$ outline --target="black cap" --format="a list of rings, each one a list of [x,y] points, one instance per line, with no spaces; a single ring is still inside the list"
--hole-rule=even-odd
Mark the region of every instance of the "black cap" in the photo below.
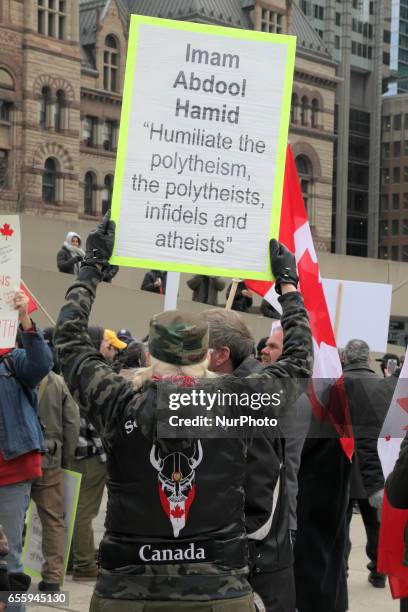
[[[381,358],[377,358],[376,361],[379,362],[380,362],[385,365],[388,361],[389,360],[395,360],[397,361],[397,365],[400,365],[400,357],[399,357],[395,354],[387,353]]]

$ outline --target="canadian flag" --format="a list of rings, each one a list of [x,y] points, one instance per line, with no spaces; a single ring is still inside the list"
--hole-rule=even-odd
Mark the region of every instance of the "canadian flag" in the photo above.
[[[392,507],[385,494],[383,503],[378,554],[378,571],[388,574],[391,592],[394,598],[401,598],[408,597],[408,567],[403,565],[404,551],[404,531],[408,521],[408,510],[401,510]],[[408,430],[408,359],[405,359],[388,412],[382,428],[378,442],[378,453],[380,458],[385,480],[392,471],[399,454],[401,443]]]
[[[37,303],[29,291],[27,287],[23,281],[21,281],[21,285],[20,286],[21,290],[25,293],[29,300],[28,307],[28,314],[30,314],[35,311],[38,310],[38,305]]]
[[[345,397],[342,381],[342,369],[320,275],[316,252],[304,204],[292,150],[288,144],[287,149],[282,204],[281,222],[279,240],[295,254],[298,269],[299,285],[309,315],[314,347],[314,364],[313,379],[331,379],[337,391],[336,415],[332,412],[328,416],[332,418],[337,430],[341,436],[341,445],[350,460],[354,450],[354,442],[348,406]],[[273,282],[246,280],[245,284],[250,289],[261,295],[276,308],[280,309]],[[322,413],[323,407],[318,405],[318,392],[313,394],[312,401],[314,409]],[[338,402],[340,394],[344,401]],[[317,390],[317,384],[313,391]]]

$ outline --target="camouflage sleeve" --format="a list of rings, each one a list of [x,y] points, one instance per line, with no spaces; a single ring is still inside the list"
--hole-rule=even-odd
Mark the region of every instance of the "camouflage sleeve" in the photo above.
[[[266,377],[289,377],[294,379],[307,378],[311,377],[313,369],[313,347],[312,336],[307,312],[304,306],[303,298],[299,292],[291,292],[278,297],[283,309],[281,321],[283,332],[283,349],[282,354],[276,362],[264,368],[263,373],[257,376]]]
[[[114,373],[101,354],[94,347],[87,331],[89,315],[96,293],[96,287],[101,278],[98,270],[91,268],[82,268],[78,280],[68,289],[65,302],[60,312],[55,330],[54,341],[57,351],[63,375],[70,391],[75,400],[99,433],[109,439],[109,434],[114,428],[116,422],[135,393],[130,383]]]

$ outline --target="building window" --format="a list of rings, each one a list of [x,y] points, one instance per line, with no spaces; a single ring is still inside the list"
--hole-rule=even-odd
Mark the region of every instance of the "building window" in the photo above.
[[[96,141],[97,127],[97,121],[96,117],[89,116],[85,116],[83,124],[82,136],[83,142],[86,146],[91,147],[96,147],[97,143]]]
[[[87,172],[85,175],[84,192],[84,213],[87,215],[93,215],[95,207],[96,180],[95,174],[91,172]]]
[[[55,203],[57,199],[57,165],[56,161],[52,158],[48,158],[45,163],[44,168],[42,187],[42,199],[46,202],[51,203]]]
[[[298,107],[299,103],[298,101],[298,97],[296,93],[292,93],[291,112],[291,123],[297,123],[298,121]]]
[[[37,29],[38,33],[48,36],[60,39],[64,39],[65,37],[66,19],[67,13],[67,0],[38,0],[37,20]]]
[[[407,262],[408,260],[408,245],[403,245],[402,248],[402,261]]]
[[[393,170],[393,183],[399,183],[400,181],[400,168],[398,167],[394,167]]]
[[[397,246],[392,246],[391,249],[391,259],[394,261],[398,261],[399,257],[399,247]]]
[[[9,156],[9,151],[7,150],[0,149],[0,189],[4,189],[8,188],[9,184],[9,174],[8,170]]]
[[[382,259],[388,259],[388,247],[384,246],[380,246],[379,249],[379,258]]]
[[[397,193],[393,193],[392,196],[392,207],[394,210],[399,209],[399,194]]]
[[[383,120],[382,123],[383,127],[383,131],[387,132],[390,131],[391,127],[391,119],[390,115],[386,115],[388,116],[383,116]]]
[[[403,207],[407,209],[408,209],[408,193],[403,193]]]
[[[382,171],[382,184],[389,184],[390,182],[390,169],[388,168],[383,168]]]
[[[380,237],[382,238],[387,237],[388,233],[388,225],[387,221],[383,220],[381,221],[380,222]]]
[[[9,102],[2,100],[0,100],[0,121],[9,122],[11,121],[11,116],[12,104]]]
[[[395,236],[399,234],[399,220],[392,220],[392,235]]]
[[[263,32],[276,33],[282,33],[282,28],[283,14],[266,9],[262,9],[261,22],[261,29]]]
[[[407,183],[408,181],[408,166],[404,166],[404,182]]]
[[[381,196],[381,211],[385,211],[388,210],[388,195],[384,194],[382,195]]]
[[[340,36],[336,35],[335,36],[335,49],[340,50],[341,46],[340,48]]]
[[[403,219],[402,224],[403,224],[402,231],[403,235],[408,235],[408,219]]]
[[[51,92],[50,88],[45,86],[41,91],[40,114],[40,128],[44,129],[48,129],[49,125],[50,114],[51,108]]]
[[[102,216],[111,208],[113,185],[114,176],[110,174],[105,176],[104,184],[104,188],[102,192]]]
[[[64,124],[65,102],[65,95],[62,90],[58,90],[56,96],[56,100],[54,120],[55,131],[62,131],[64,128]]]
[[[320,20],[324,20],[324,8],[321,6],[316,4],[314,7],[314,12],[315,18]]]
[[[395,141],[393,144],[393,156],[396,157],[400,157],[401,148],[401,144],[400,141]]]
[[[304,95],[301,100],[300,117],[300,121],[301,125],[307,125],[308,113],[308,98]]]
[[[313,99],[311,105],[311,125],[314,129],[318,127],[318,122],[319,104],[317,99]]]
[[[116,140],[117,142],[117,122],[108,120],[104,122],[103,135],[103,146],[105,150],[110,151],[115,151],[117,147]]]
[[[117,92],[119,80],[118,76],[119,66],[119,48],[116,40],[112,35],[108,35],[105,40],[104,57],[103,86],[106,91]]]
[[[299,177],[302,194],[306,210],[308,210],[309,202],[311,194],[311,186],[313,179],[313,175],[312,166],[310,160],[304,155],[300,155],[296,157],[295,162],[297,170]]]
[[[341,14],[337,12],[336,13],[335,20],[336,26],[341,26]]]
[[[383,155],[383,158],[386,159],[390,157],[390,143],[383,143],[382,151]]]
[[[396,114],[398,115],[394,115],[393,120],[393,129],[397,131],[399,131],[401,128],[401,114]]]

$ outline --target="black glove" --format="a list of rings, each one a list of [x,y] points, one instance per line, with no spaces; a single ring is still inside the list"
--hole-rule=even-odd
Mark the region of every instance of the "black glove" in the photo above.
[[[83,265],[94,265],[98,264],[103,267],[109,266],[109,260],[112,255],[114,245],[115,229],[115,223],[110,220],[110,210],[108,210],[103,219],[96,229],[89,234],[86,243],[86,251]]]
[[[298,282],[299,280],[297,272],[295,256],[282,244],[276,240],[272,239],[269,246],[270,254],[270,260],[272,272],[275,278],[275,288],[277,293],[281,295],[281,283],[293,284],[297,289]]]
[[[76,263],[82,262],[84,259],[85,258],[81,255],[79,254],[77,255],[73,258]]]

